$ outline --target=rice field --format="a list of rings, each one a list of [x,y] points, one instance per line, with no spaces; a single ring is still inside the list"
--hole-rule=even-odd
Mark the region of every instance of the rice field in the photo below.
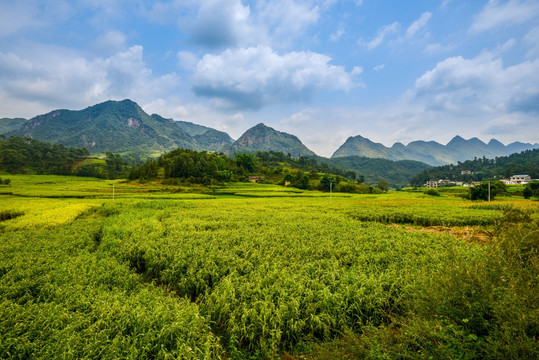
[[[67,177],[13,175],[11,185],[0,188],[0,296],[0,358],[67,358],[250,359],[437,358],[535,358],[538,353],[537,249],[539,234],[537,202],[512,197],[491,203],[476,203],[448,196],[434,198],[418,193],[395,192],[377,195],[331,194],[298,190],[263,184],[233,184],[223,187],[189,189],[183,186],[116,182],[113,201],[110,181]],[[449,228],[474,227],[490,234],[484,243],[470,242],[452,232],[415,231],[438,227]]]

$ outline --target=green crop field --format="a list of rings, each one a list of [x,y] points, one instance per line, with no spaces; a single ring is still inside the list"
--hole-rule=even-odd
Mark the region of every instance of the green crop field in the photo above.
[[[191,187],[59,176],[5,175],[12,183],[0,187],[0,358],[29,359],[133,358],[138,359],[461,359],[538,358],[539,324],[538,267],[539,202],[510,196],[490,203],[471,201],[445,194],[437,198],[416,192],[393,192],[377,195],[332,194],[299,190],[272,185],[244,183],[210,187]]]

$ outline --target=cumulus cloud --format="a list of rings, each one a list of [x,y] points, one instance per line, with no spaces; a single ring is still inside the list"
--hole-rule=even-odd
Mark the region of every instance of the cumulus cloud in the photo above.
[[[206,54],[196,66],[193,78],[193,88],[195,93],[201,96],[212,98],[222,102],[221,105],[244,108],[258,109],[266,105],[275,103],[300,101],[308,99],[316,90],[325,89],[348,90],[354,85],[351,79],[351,74],[346,72],[343,67],[330,65],[331,57],[307,51],[293,52],[280,55],[267,46],[254,47],[237,49],[229,49],[218,55]]]
[[[491,53],[485,52],[472,59],[466,59],[460,56],[448,58],[438,64],[434,69],[427,72],[418,79],[415,84],[414,95],[416,100],[423,102],[428,108],[447,111],[455,113],[462,112],[486,111],[493,112],[518,110],[527,112],[536,111],[539,107],[539,102],[534,102],[539,93],[539,60],[523,63],[508,67],[504,67],[501,58],[493,57]]]
[[[283,47],[302,36],[307,28],[319,20],[321,12],[333,5],[334,1],[324,0],[274,0],[270,1],[264,0],[256,1],[250,5],[240,0],[177,0],[175,1],[154,3],[147,11],[146,15],[150,20],[161,23],[176,20],[180,29],[189,35],[191,40],[196,44],[204,46],[210,49],[223,49],[229,47],[244,47],[262,44],[274,47],[278,46]]]
[[[489,0],[480,13],[475,16],[474,21],[469,30],[473,33],[480,33],[500,26],[509,25],[521,24],[533,19],[539,15],[539,2],[532,0],[510,0],[504,3],[503,3],[498,0]]]
[[[39,53],[32,57],[25,56],[13,53],[0,53],[0,101],[5,104],[15,99],[22,100],[35,105],[35,110],[56,108],[60,107],[75,108],[82,107],[112,98],[116,99],[131,98],[138,102],[170,90],[176,86],[178,82],[177,76],[173,73],[161,76],[154,76],[143,60],[143,46],[133,46],[125,51],[116,53],[108,58],[87,59],[68,50],[64,51],[60,48],[48,49],[41,48]],[[19,110],[15,116],[31,116],[36,115],[29,106]],[[26,113],[21,114],[21,110]]]
[[[195,20],[192,26],[192,37],[195,42],[213,48],[241,45],[249,41],[249,37],[254,36],[257,32],[250,23],[250,8],[247,6],[243,6],[240,0],[214,0],[202,2]]]
[[[275,0],[271,1],[260,1],[258,4],[258,15],[257,17],[259,22],[268,26],[270,34],[274,37],[279,39],[283,39],[300,36],[307,27],[317,22],[320,15],[320,7],[313,3],[284,0]],[[327,3],[325,6],[329,6]]]
[[[192,53],[188,51],[179,51],[177,54],[178,63],[179,67],[188,70],[192,70],[198,61],[198,59],[195,54]]]

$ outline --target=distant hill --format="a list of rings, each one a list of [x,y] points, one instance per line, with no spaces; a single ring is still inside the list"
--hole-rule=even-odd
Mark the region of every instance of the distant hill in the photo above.
[[[249,129],[237,140],[231,145],[224,148],[225,153],[231,154],[235,153],[254,153],[258,151],[279,151],[285,154],[290,153],[292,157],[305,156],[317,156],[314,152],[308,149],[296,136],[283,132],[278,131],[261,123]]]
[[[109,101],[77,111],[67,110],[56,110],[46,114],[37,116],[22,124],[18,129],[7,132],[7,136],[29,136],[35,139],[76,147],[86,147],[91,153],[96,154],[108,152],[141,154],[146,156],[179,148],[202,150],[216,150],[222,146],[232,142],[229,135],[207,127],[204,132],[192,136],[187,132],[172,119],[167,119],[155,114],[151,116],[146,113],[134,102],[130,100]]]
[[[493,139],[487,144],[476,138],[466,140],[459,136],[454,137],[448,144],[443,145],[434,141],[415,141],[405,145],[400,143],[396,143],[390,148],[358,135],[354,137],[349,137],[344,144],[339,147],[331,157],[336,158],[350,156],[361,156],[371,158],[379,158],[393,160],[414,160],[423,162],[434,166],[460,162],[478,157],[483,157],[492,158],[535,148],[539,148],[539,144],[529,144],[517,142],[510,144],[506,146],[497,140]]]
[[[191,148],[193,149],[212,151],[220,151],[225,145],[231,145],[234,141],[227,133],[208,127],[184,121],[175,121],[172,119],[168,119],[171,120],[195,140],[197,147]],[[160,119],[165,119],[160,116],[153,113],[152,117]]]
[[[473,160],[469,160],[461,163],[441,166],[424,170],[411,179],[411,184],[415,186],[421,186],[430,180],[447,179],[457,181],[480,181],[490,179],[508,178],[514,175],[526,174],[535,179],[539,179],[539,149],[534,149],[524,151],[519,153],[515,153],[508,156],[501,156],[494,159],[481,158]]]
[[[0,119],[0,134],[4,134],[11,131],[16,130],[26,123],[27,121],[26,119],[20,118],[4,118]]]
[[[386,181],[392,187],[398,188],[408,186],[412,178],[418,173],[430,168],[431,166],[418,161],[406,160],[393,161],[386,159],[361,157],[357,156],[348,156],[326,159],[328,165],[347,170],[351,170],[365,177],[365,183],[372,185],[376,185],[380,181]],[[324,160],[319,159],[319,161],[324,162]]]

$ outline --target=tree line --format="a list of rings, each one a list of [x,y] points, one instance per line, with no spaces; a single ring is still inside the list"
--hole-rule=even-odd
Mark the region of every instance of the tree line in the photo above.
[[[207,185],[239,181],[248,181],[250,176],[257,176],[257,181],[264,181],[309,190],[368,193],[387,191],[387,183],[381,182],[377,188],[362,183],[363,176],[358,175],[354,172],[330,167],[325,163],[319,163],[316,159],[303,156],[294,159],[291,155],[276,151],[258,152],[253,154],[237,153],[233,158],[220,153],[182,149],[177,149],[161,156],[160,158],[149,160],[143,164],[132,168],[128,176],[128,180],[138,180],[145,181],[162,178],[166,181],[193,183],[198,183]]]
[[[28,138],[18,137],[12,137],[6,138],[2,135],[0,138],[0,169],[13,173],[22,172],[26,169],[30,168],[37,173],[45,174],[70,175],[75,164],[86,158],[90,154],[86,148],[75,148],[69,147],[59,144],[52,144]]]

